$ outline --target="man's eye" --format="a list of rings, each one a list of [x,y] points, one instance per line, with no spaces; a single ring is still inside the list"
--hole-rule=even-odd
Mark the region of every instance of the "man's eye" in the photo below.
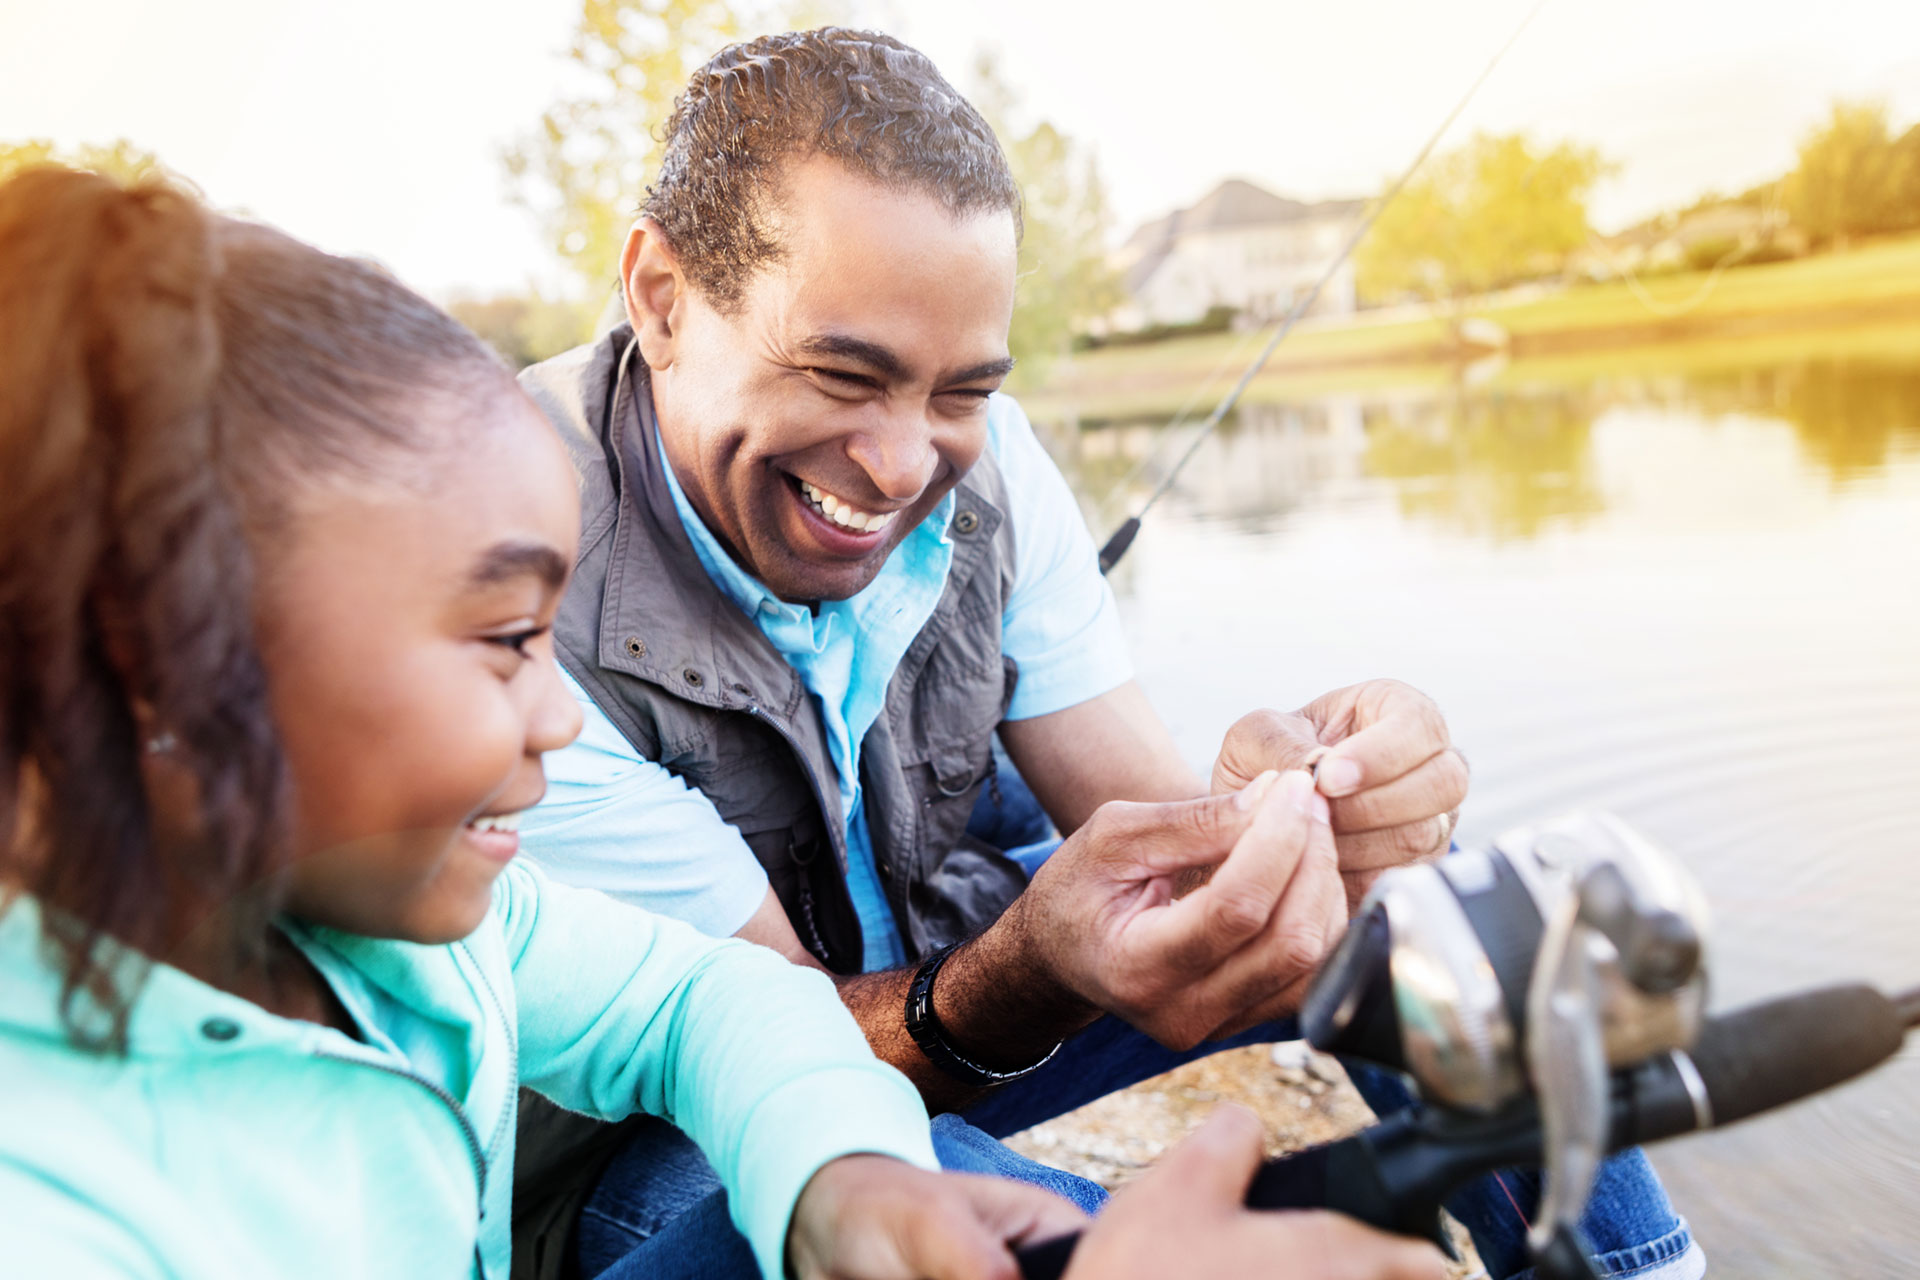
[[[993,393],[991,389],[955,389],[939,393],[949,407],[950,411],[973,412],[986,406]]]
[[[820,378],[839,387],[851,390],[873,390],[875,386],[873,380],[863,375],[841,370],[826,368],[815,368],[810,371]]]

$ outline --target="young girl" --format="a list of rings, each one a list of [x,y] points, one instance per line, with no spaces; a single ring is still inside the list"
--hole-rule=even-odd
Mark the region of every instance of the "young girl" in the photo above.
[[[330,258],[265,229],[215,218],[181,195],[46,169],[0,189],[0,477],[0,881],[12,899],[0,921],[0,1270],[19,1275],[505,1276],[514,1103],[520,1081],[596,1116],[655,1110],[694,1132],[727,1174],[736,1220],[765,1272],[834,1272],[937,1202],[987,1243],[1075,1214],[1011,1184],[963,1182],[931,1175],[925,1114],[912,1088],[873,1059],[826,983],[755,947],[728,945],[545,881],[514,859],[514,816],[542,794],[539,754],[572,738],[579,715],[557,680],[546,633],[577,539],[574,481],[552,431],[476,339],[373,267]],[[877,1179],[914,1196],[862,1194]]]
[[[0,1094],[0,1272],[31,1277],[505,1277],[516,1091],[522,1082],[570,1108],[611,1120],[642,1108],[669,1117],[698,1140],[729,1187],[732,1215],[766,1277],[1012,1277],[1009,1244],[1078,1226],[1076,1211],[1029,1187],[935,1174],[919,1096],[873,1057],[824,976],[551,882],[516,861],[515,817],[543,792],[540,754],[571,739],[580,716],[557,678],[547,634],[578,536],[574,478],[551,429],[476,338],[373,267],[326,256],[267,229],[216,217],[180,193],[43,169],[0,187]],[[1185,1231],[1225,1267],[1337,1252],[1342,1275],[1431,1275],[1431,1257],[1320,1217],[1235,1213],[1258,1144],[1243,1128],[1185,1157],[1214,1171],[1204,1205],[1179,1183],[1089,1236],[1075,1275],[1138,1274]]]

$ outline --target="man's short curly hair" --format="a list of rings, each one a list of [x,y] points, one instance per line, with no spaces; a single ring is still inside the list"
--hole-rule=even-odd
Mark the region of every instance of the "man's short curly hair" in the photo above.
[[[1020,226],[1019,192],[993,130],[925,55],[884,34],[829,27],[741,41],[720,51],[692,76],[668,120],[662,169],[640,210],[658,223],[692,283],[722,308],[737,306],[751,275],[781,255],[774,217],[782,165],[790,158],[830,155],[887,187],[933,194],[955,215],[1006,209]]]

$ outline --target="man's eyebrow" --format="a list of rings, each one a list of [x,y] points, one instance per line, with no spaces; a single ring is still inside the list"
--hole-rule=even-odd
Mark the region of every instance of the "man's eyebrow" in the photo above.
[[[899,356],[885,346],[846,334],[828,333],[813,336],[801,341],[798,346],[803,353],[839,357],[863,363],[886,378],[900,380],[909,376],[909,370]],[[1005,377],[1013,368],[1016,362],[1010,357],[1001,357],[940,378],[943,384],[958,384],[989,378]]]
[[[536,577],[550,588],[557,589],[566,581],[570,567],[567,559],[552,547],[544,543],[522,542],[502,542],[488,549],[478,560],[469,576],[469,585],[477,587],[492,586],[526,574]]]
[[[906,365],[893,351],[879,344],[845,334],[827,333],[806,338],[798,344],[800,351],[807,354],[835,356],[864,363],[889,379],[904,379],[907,375]]]
[[[991,378],[1003,378],[1015,368],[1016,360],[1010,356],[984,362],[956,374],[945,380],[950,383],[962,383]]]

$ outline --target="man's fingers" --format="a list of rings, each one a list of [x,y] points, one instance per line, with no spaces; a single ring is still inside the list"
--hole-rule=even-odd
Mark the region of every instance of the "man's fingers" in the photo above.
[[[1441,751],[1405,773],[1382,784],[1332,801],[1333,825],[1336,833],[1345,834],[1388,829],[1430,818],[1457,809],[1466,798],[1469,782],[1467,765],[1457,752],[1450,748]]]
[[[1207,883],[1162,911],[1142,916],[1142,926],[1157,936],[1152,941],[1174,967],[1205,972],[1261,934],[1267,928],[1308,847],[1317,807],[1310,778],[1301,771],[1280,775],[1260,801],[1247,828]]]
[[[1338,837],[1339,865],[1343,873],[1377,872],[1440,855],[1448,849],[1453,828],[1452,813],[1443,813],[1389,829],[1343,834]]]
[[[1193,995],[1194,1010],[1211,1021],[1205,1034],[1213,1039],[1297,1009],[1312,976],[1345,931],[1349,915],[1344,883],[1337,870],[1330,834],[1323,826],[1315,829],[1311,846],[1287,889],[1278,911],[1261,937],[1224,962]]]
[[[1377,714],[1362,721],[1361,727],[1337,743],[1318,764],[1316,776],[1320,792],[1330,797],[1340,797],[1381,785],[1407,773],[1450,746],[1446,724],[1437,707],[1423,695],[1405,686],[1394,686],[1384,693]]]
[[[1305,768],[1310,755],[1321,746],[1315,724],[1303,714],[1260,709],[1243,716],[1228,731],[1213,770],[1212,789],[1217,794],[1233,791],[1263,771]]]
[[[1107,861],[1124,860],[1133,879],[1163,875],[1220,864],[1250,827],[1261,802],[1279,776],[1270,772],[1257,777],[1239,791],[1191,800],[1158,803],[1112,802],[1104,803],[1070,840]]]
[[[1182,1202],[1195,1208],[1231,1206],[1237,1209],[1244,1201],[1248,1187],[1262,1159],[1264,1134],[1262,1123],[1250,1109],[1229,1102],[1216,1108],[1202,1125],[1165,1155],[1151,1170],[1137,1181],[1133,1198],[1155,1198],[1167,1202]]]

